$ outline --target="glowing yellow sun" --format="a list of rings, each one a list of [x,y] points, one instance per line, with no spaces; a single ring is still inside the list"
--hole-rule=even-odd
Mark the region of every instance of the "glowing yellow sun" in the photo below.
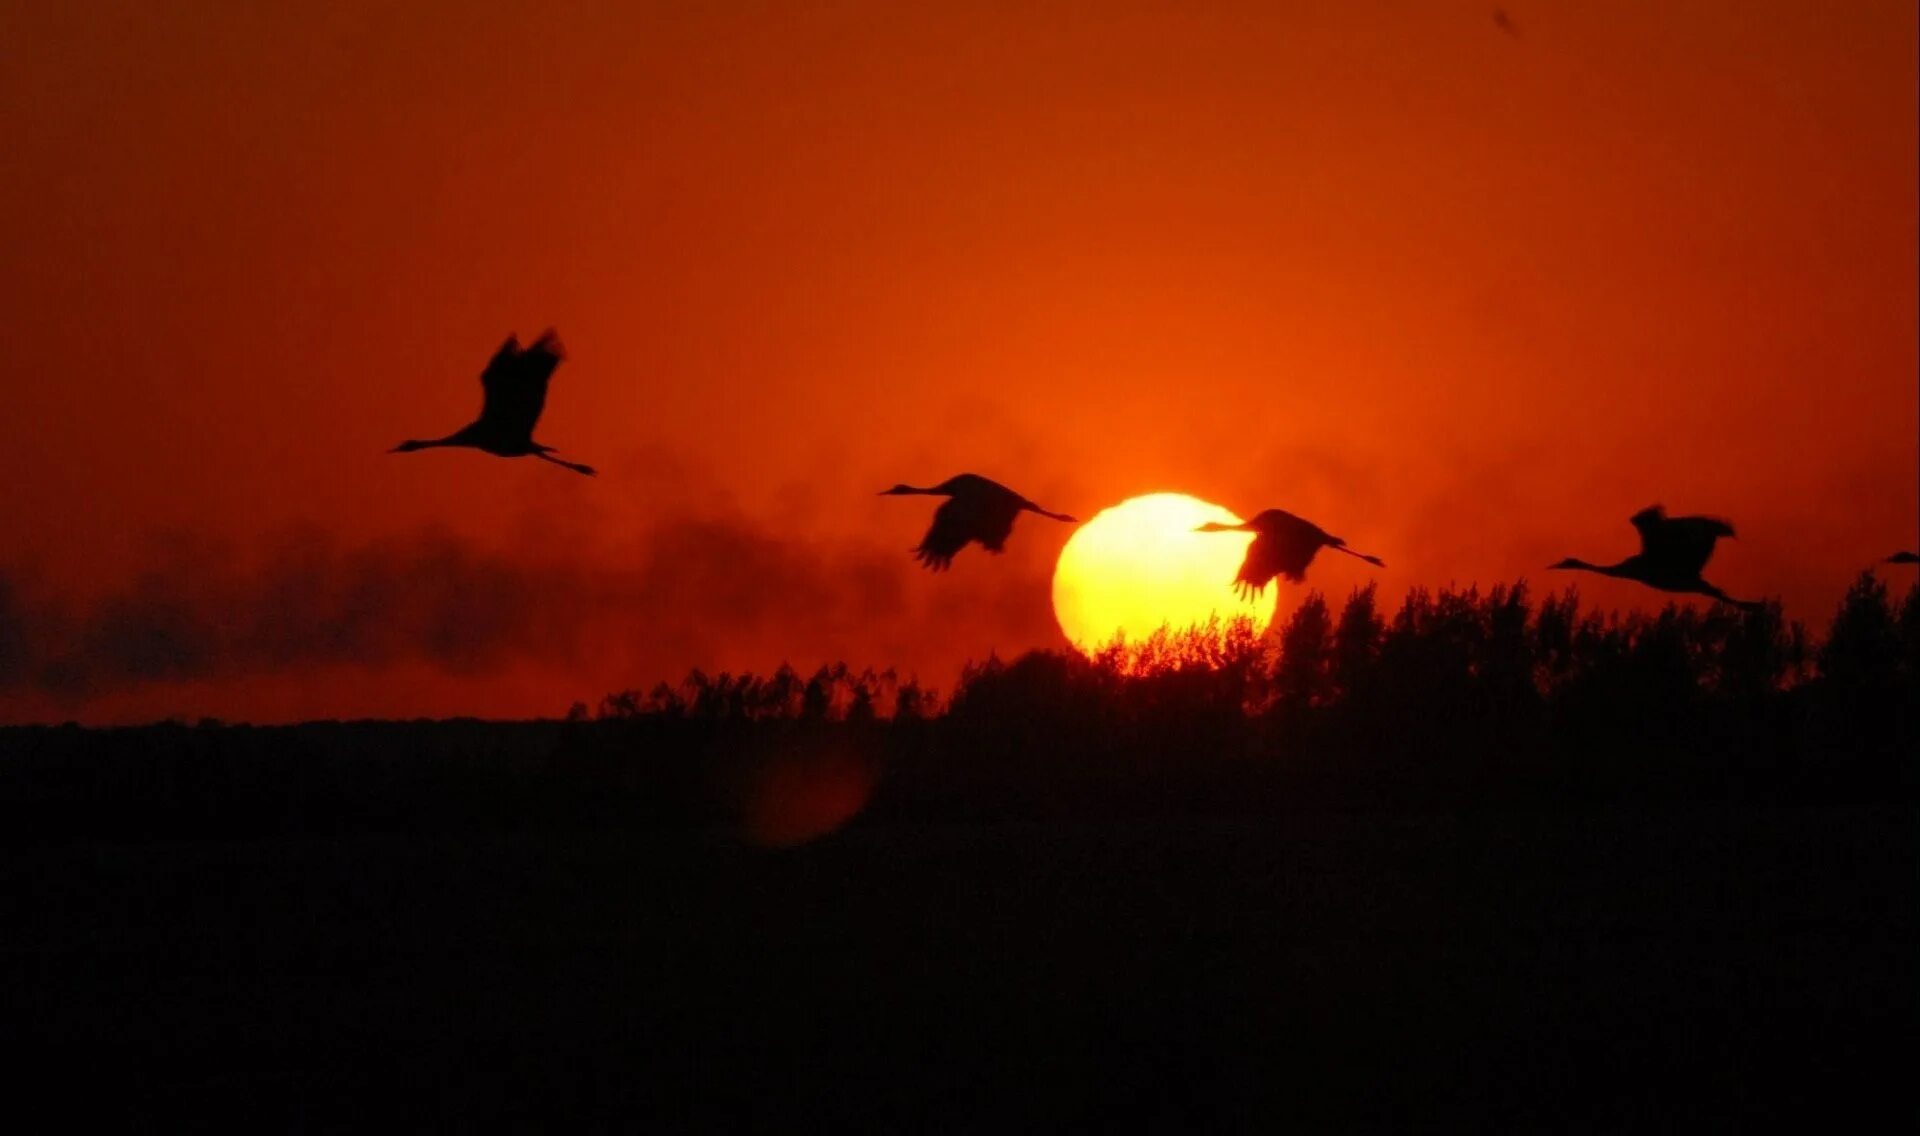
[[[1263,631],[1273,617],[1276,601],[1274,591],[1245,601],[1234,595],[1233,582],[1253,533],[1200,533],[1193,531],[1205,522],[1240,523],[1240,518],[1220,506],[1183,494],[1161,493],[1132,498],[1102,511],[1074,532],[1060,554],[1053,580],[1053,601],[1057,620],[1070,642],[1087,654],[1111,643],[1117,634],[1134,643],[1165,625],[1178,632],[1217,616],[1223,623],[1241,616],[1250,619],[1256,632]]]

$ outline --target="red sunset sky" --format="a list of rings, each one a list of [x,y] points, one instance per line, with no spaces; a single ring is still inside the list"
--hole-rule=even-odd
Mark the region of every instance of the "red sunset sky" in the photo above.
[[[96,3],[5,6],[0,74],[0,314],[8,347],[0,445],[0,721],[545,713],[689,669],[899,664],[944,687],[962,659],[1057,644],[1046,580],[1068,528],[1028,517],[999,559],[970,549],[941,577],[908,559],[933,502],[874,494],[972,469],[1080,517],[1142,491],[1187,491],[1243,512],[1284,506],[1385,557],[1381,591],[1527,578],[1615,607],[1666,600],[1627,583],[1544,573],[1562,555],[1609,561],[1634,550],[1628,515],[1653,501],[1737,523],[1706,575],[1736,595],[1774,595],[1817,628],[1858,570],[1917,539],[1917,14],[1913,2],[1510,4],[1516,35],[1469,2],[1199,5]],[[478,372],[503,335],[553,326],[569,346],[538,434],[602,476],[456,451],[389,457],[394,442],[453,431],[478,407]],[[1322,557],[1311,582],[1337,598],[1367,577],[1356,561]]]

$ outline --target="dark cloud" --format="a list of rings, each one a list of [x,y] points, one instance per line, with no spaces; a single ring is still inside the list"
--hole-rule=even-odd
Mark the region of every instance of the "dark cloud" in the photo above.
[[[168,539],[127,585],[75,611],[35,596],[9,579],[2,586],[9,649],[0,668],[0,685],[23,686],[75,698],[148,683],[188,681],[346,663],[376,666],[422,660],[456,673],[488,670],[505,658],[564,650],[580,622],[592,582],[577,568],[525,564],[472,546],[444,532],[428,532],[345,550],[319,533],[303,532],[275,537],[249,558],[224,545],[181,536]]]
[[[316,530],[281,533],[246,551],[188,536],[165,540],[126,585],[84,604],[69,604],[15,572],[0,571],[0,691],[48,696],[68,705],[150,684],[216,681],[339,667],[381,668],[423,664],[453,676],[477,676],[524,664],[564,666],[584,658],[620,660],[639,685],[724,659],[751,658],[770,669],[784,659],[919,663],[1028,646],[1053,634],[1044,579],[1012,557],[985,559],[970,579],[943,579],[938,593],[919,587],[907,556],[874,545],[798,540],[739,518],[682,518],[657,522],[631,552],[570,545],[564,559],[542,547],[495,549],[437,529],[350,547]]]

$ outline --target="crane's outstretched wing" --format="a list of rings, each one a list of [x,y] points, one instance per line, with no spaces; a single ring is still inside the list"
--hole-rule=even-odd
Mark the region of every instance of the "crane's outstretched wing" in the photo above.
[[[565,356],[556,334],[549,329],[530,347],[521,350],[516,337],[510,335],[480,376],[485,394],[480,421],[504,437],[530,441],[533,428],[543,410],[549,379]]]
[[[1727,522],[1717,518],[1697,516],[1668,518],[1662,506],[1654,505],[1634,515],[1630,520],[1639,532],[1642,543],[1642,555],[1661,567],[1684,575],[1695,576],[1702,570],[1711,556],[1718,538],[1735,536],[1734,528]]]
[[[947,568],[952,558],[970,541],[976,541],[990,552],[1000,553],[1019,513],[1028,503],[1021,497],[995,482],[972,475],[959,475],[941,486],[952,490],[952,495],[935,510],[933,523],[914,556],[935,571]]]
[[[511,377],[522,350],[516,334],[510,334],[490,359],[480,377],[483,389],[483,403],[481,418],[500,413],[498,392],[511,382]]]
[[[988,500],[976,503],[972,511],[974,538],[987,550],[994,553],[1002,552],[1022,505],[1007,500]]]
[[[935,511],[933,521],[919,546],[913,552],[916,559],[930,570],[938,572],[948,568],[954,556],[974,537],[977,508],[969,499],[956,496],[944,501]]]
[[[1262,593],[1273,578],[1280,570],[1277,564],[1277,547],[1270,537],[1261,533],[1250,543],[1234,581],[1234,591],[1243,598],[1249,598]]]
[[[1320,548],[1335,542],[1332,537],[1316,525],[1283,510],[1269,509],[1256,516],[1252,522],[1262,535],[1255,543],[1255,549],[1264,545],[1264,564],[1268,577],[1278,573],[1294,583],[1303,582],[1305,572]]]

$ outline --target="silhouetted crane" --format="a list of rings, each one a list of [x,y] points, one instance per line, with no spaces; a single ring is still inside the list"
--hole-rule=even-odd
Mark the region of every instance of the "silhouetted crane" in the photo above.
[[[899,483],[879,495],[938,495],[950,498],[936,509],[932,523],[920,545],[912,551],[916,559],[932,571],[946,570],[954,556],[969,542],[974,540],[991,553],[1000,553],[1019,513],[1027,510],[1062,522],[1075,522],[1074,516],[1048,511],[995,481],[965,472],[932,487],[922,488]]]
[[[470,447],[503,457],[533,456],[586,475],[596,474],[592,467],[552,457],[553,448],[532,441],[532,431],[544,407],[549,379],[566,354],[554,331],[549,328],[532,346],[522,349],[516,337],[510,334],[481,375],[484,397],[479,418],[459,431],[440,439],[403,441],[390,452],[402,453],[435,447]]]
[[[1920,554],[1910,551],[1900,551],[1887,558],[1886,563],[1893,564],[1920,564]]]
[[[1267,509],[1245,522],[1233,525],[1209,522],[1198,527],[1196,532],[1245,531],[1259,534],[1250,544],[1234,583],[1235,593],[1245,598],[1262,592],[1276,574],[1296,583],[1303,581],[1305,572],[1319,550],[1327,547],[1384,568],[1379,558],[1347,548],[1343,539],[1331,535],[1312,523],[1280,509]]]
[[[1761,610],[1765,605],[1757,602],[1734,600],[1699,575],[1711,556],[1718,538],[1736,536],[1732,525],[1722,519],[1697,516],[1667,518],[1663,508],[1657,505],[1642,510],[1630,519],[1641,536],[1641,552],[1613,565],[1595,565],[1572,557],[1548,566],[1552,569],[1586,570],[1613,577],[1633,580],[1663,591],[1701,594],[1747,610]]]

